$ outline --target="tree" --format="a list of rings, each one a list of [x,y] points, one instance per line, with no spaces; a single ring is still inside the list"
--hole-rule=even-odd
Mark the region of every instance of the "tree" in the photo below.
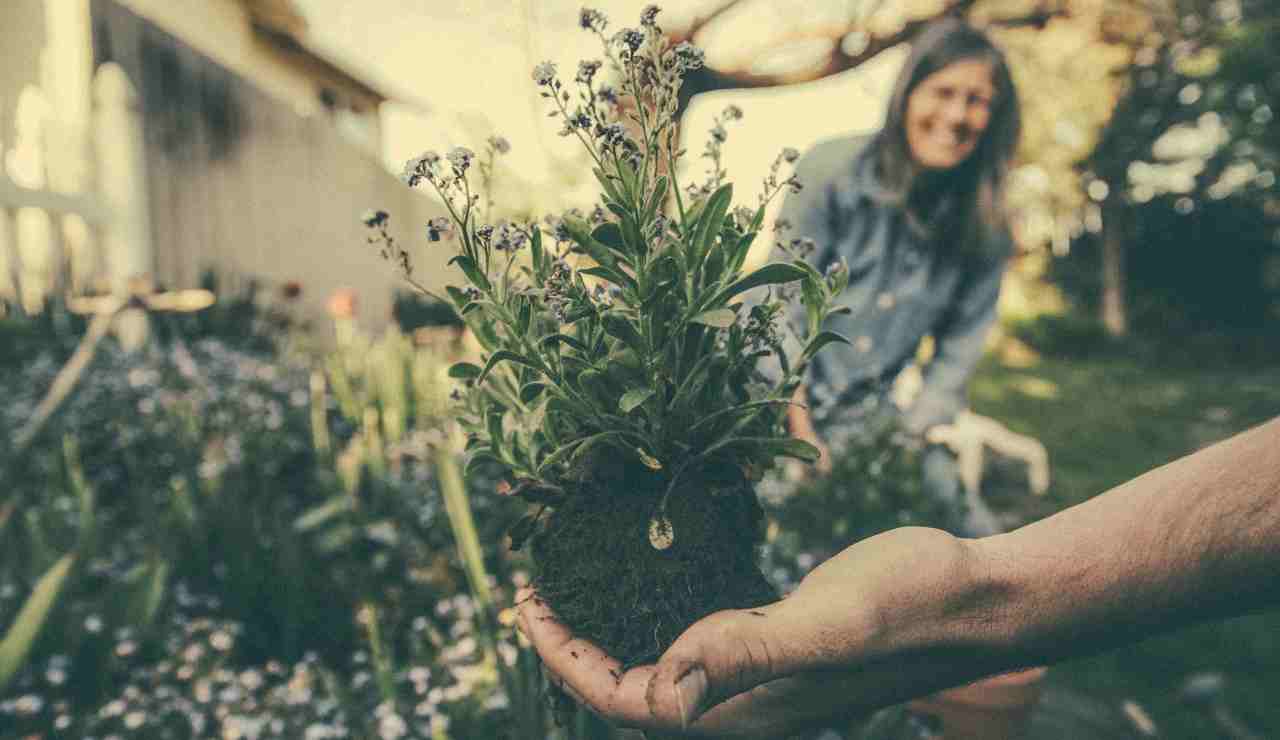
[[[1168,0],[1152,4],[1149,12],[1113,30],[1120,42],[1132,45],[1134,63],[1122,74],[1123,93],[1093,152],[1081,164],[1085,184],[1101,222],[1101,310],[1104,327],[1111,336],[1124,336],[1130,323],[1126,274],[1132,260],[1130,245],[1145,224],[1137,220],[1163,217],[1156,209],[1170,210],[1185,218],[1206,207],[1220,209],[1222,203],[1278,212],[1272,191],[1279,144],[1272,106],[1280,99],[1280,81],[1274,73],[1279,58],[1275,49],[1280,13],[1273,2],[1228,0]],[[1220,254],[1210,257],[1220,261],[1241,255]]]

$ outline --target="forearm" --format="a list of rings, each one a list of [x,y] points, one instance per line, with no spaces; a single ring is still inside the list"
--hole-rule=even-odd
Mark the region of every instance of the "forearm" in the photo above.
[[[1280,421],[1276,420],[1164,466],[1091,500],[1016,531],[970,543],[978,555],[977,586],[998,608],[980,617],[1008,668],[1043,663],[1095,652],[1200,621],[1228,617],[1280,604]]]

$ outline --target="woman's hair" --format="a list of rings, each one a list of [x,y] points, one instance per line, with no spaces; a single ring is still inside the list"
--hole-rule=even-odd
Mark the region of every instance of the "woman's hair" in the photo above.
[[[934,22],[917,38],[893,91],[884,126],[873,143],[876,173],[887,199],[903,208],[911,225],[923,234],[952,233],[962,234],[957,252],[975,255],[987,254],[1006,243],[1008,228],[1004,188],[1019,137],[1021,125],[1020,106],[1005,57],[982,32],[953,17]],[[948,176],[945,193],[921,203],[923,168],[913,159],[907,139],[906,116],[909,96],[922,80],[952,63],[974,59],[984,60],[991,64],[995,92],[989,121],[974,152]]]

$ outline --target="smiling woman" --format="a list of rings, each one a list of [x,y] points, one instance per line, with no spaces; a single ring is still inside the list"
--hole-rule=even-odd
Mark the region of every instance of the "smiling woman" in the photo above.
[[[820,143],[797,164],[797,176],[806,188],[786,199],[779,221],[794,232],[791,248],[808,252],[806,259],[819,271],[843,262],[849,267],[850,282],[838,300],[849,312],[830,318],[824,328],[850,336],[851,344],[833,349],[812,363],[806,386],[789,415],[795,435],[837,449],[869,428],[870,417],[885,412],[898,415],[907,432],[925,439],[930,428],[951,423],[966,404],[966,386],[996,315],[996,305],[1011,243],[1003,201],[1004,184],[1020,128],[1018,100],[1003,54],[980,32],[954,19],[933,25],[917,42],[896,84],[883,128],[871,137],[849,137]],[[942,446],[927,448],[923,460],[926,490],[954,511],[948,528],[966,537],[996,533],[1000,524],[980,500],[962,501],[955,460]],[[934,337],[936,352],[924,372],[922,390],[909,408],[898,410],[886,397],[896,375],[913,359],[924,336]]]
[[[930,170],[949,170],[959,165],[973,152],[989,123],[995,90],[991,63],[980,59],[970,59],[953,63],[923,80],[909,97],[906,114],[906,135],[912,156],[921,166]]]

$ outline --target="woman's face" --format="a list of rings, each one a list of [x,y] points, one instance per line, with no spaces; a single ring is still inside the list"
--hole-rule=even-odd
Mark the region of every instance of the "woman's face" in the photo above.
[[[989,123],[995,88],[991,63],[980,58],[953,62],[920,81],[908,96],[905,120],[907,141],[913,161],[927,170],[948,170],[962,163],[976,148]]]

